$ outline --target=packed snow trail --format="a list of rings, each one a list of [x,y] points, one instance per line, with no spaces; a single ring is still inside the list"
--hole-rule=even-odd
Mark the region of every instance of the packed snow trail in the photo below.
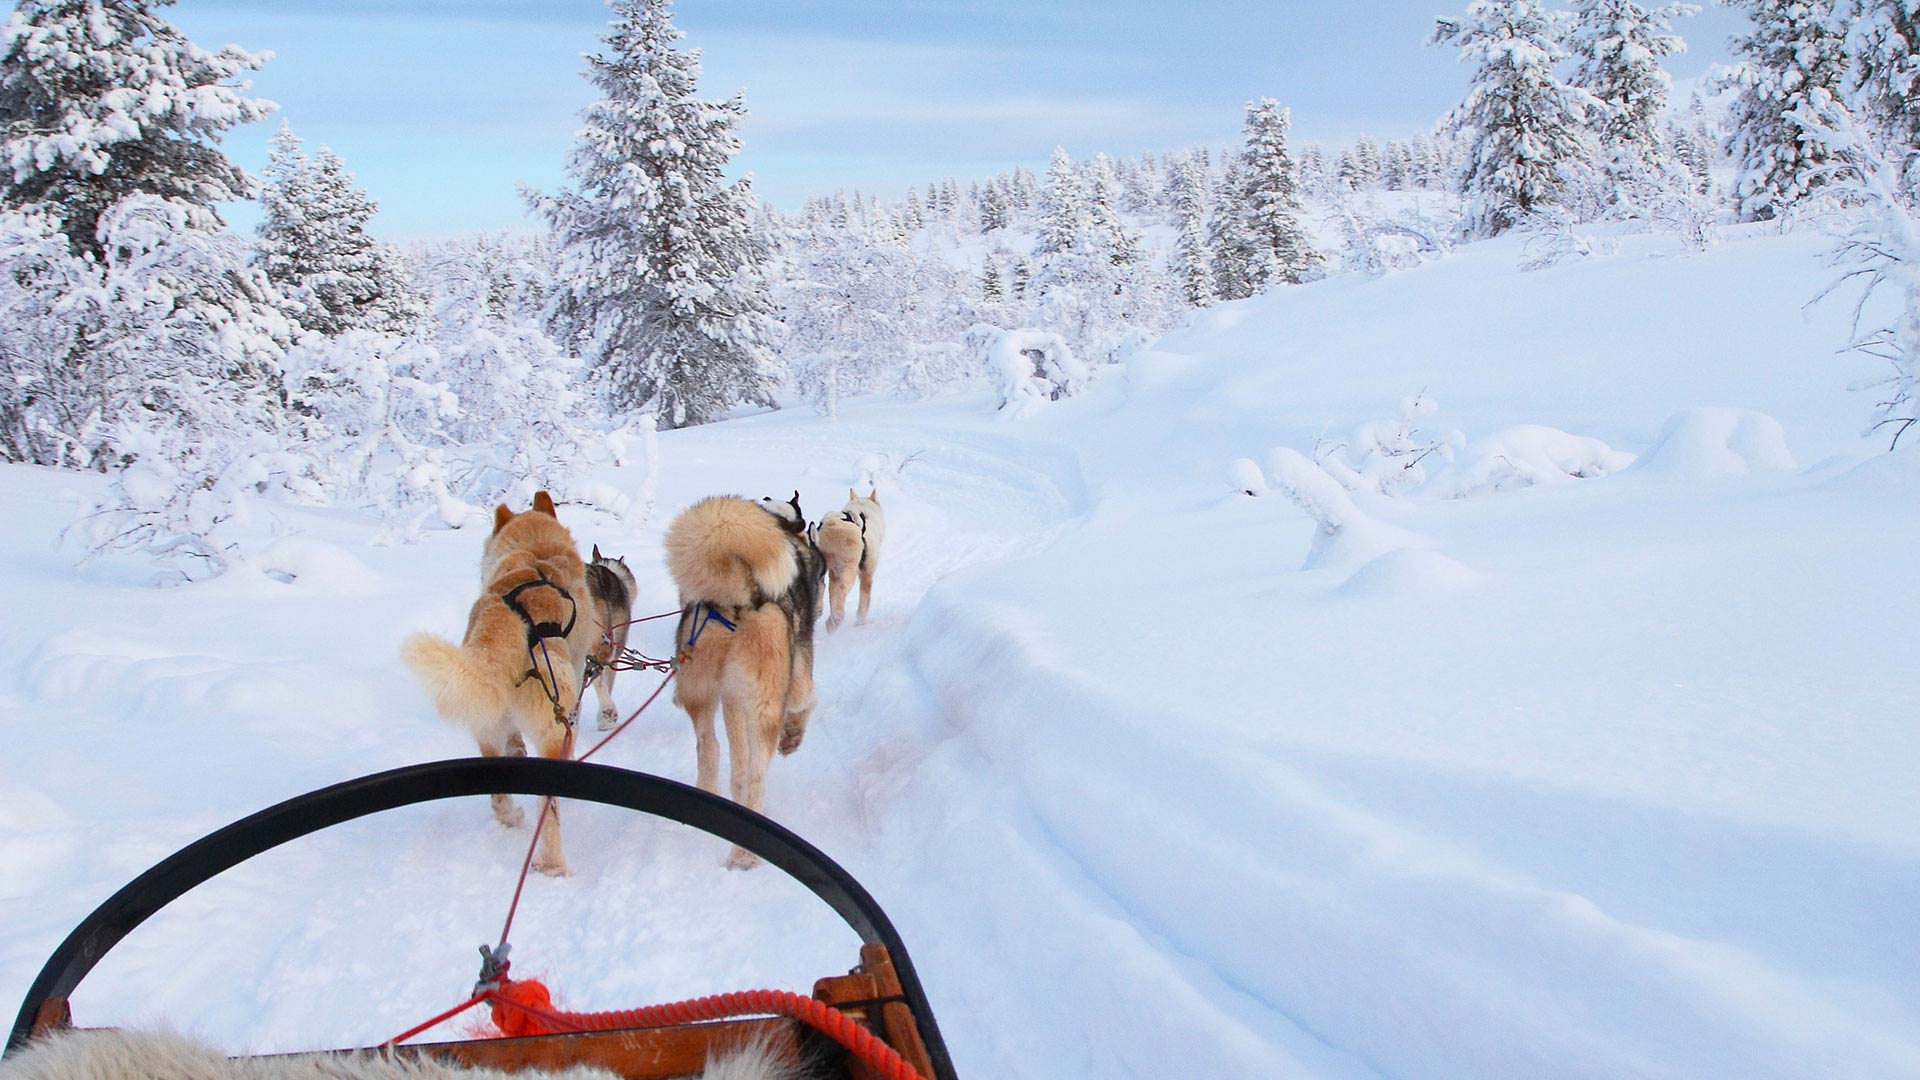
[[[1920,842],[1920,732],[1908,719],[1920,678],[1906,654],[1920,621],[1898,598],[1920,592],[1920,469],[1854,442],[1864,404],[1837,389],[1853,374],[1810,364],[1844,336],[1845,310],[1799,311],[1818,248],[1803,237],[1754,236],[1698,257],[1647,248],[1522,276],[1501,243],[1381,280],[1335,279],[1208,311],[1077,398],[1010,421],[980,397],[844,404],[838,423],[791,411],[663,435],[657,512],[637,527],[562,508],[580,540],[633,562],[642,614],[673,606],[656,543],[673,510],[714,491],[802,497],[815,518],[876,477],[890,525],[871,623],[819,637],[820,702],[803,748],[770,767],[767,810],[849,867],[900,927],[964,1076],[1920,1077]],[[0,693],[16,752],[2,762],[0,994],[17,995],[61,935],[100,898],[168,851],[259,806],[350,775],[470,751],[395,662],[405,632],[458,627],[472,596],[479,537],[467,530],[376,548],[374,523],[350,511],[290,510],[275,569],[179,589],[144,588],[148,568],[118,556],[77,568],[53,544],[59,491],[94,479],[0,469],[9,618],[0,641],[18,660]],[[225,875],[136,933],[80,991],[82,1022],[171,1019],[241,1050],[369,1043],[458,1000],[501,916],[528,834],[495,826],[482,800],[458,800],[330,829]],[[571,879],[533,881],[515,929],[515,959],[581,1009],[612,1008],[762,984],[799,990],[852,962],[854,936],[803,890],[773,871],[725,872],[723,843],[598,807],[568,808]],[[1315,545],[1316,524],[1278,492],[1250,499],[1228,485],[1232,460],[1293,460],[1424,387],[1471,437],[1537,447],[1547,427],[1641,458],[1612,475],[1460,497],[1352,498],[1369,543]],[[690,779],[693,741],[678,710],[659,705],[604,753],[608,762]],[[617,695],[631,709],[653,680],[627,675]],[[669,631],[651,623],[634,643],[657,656]],[[605,475],[632,491],[639,467]]]

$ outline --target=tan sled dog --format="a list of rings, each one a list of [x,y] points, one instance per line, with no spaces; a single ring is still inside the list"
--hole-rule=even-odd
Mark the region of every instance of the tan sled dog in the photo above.
[[[812,670],[812,634],[824,561],[808,539],[795,495],[790,516],[735,496],[710,497],[691,506],[670,524],[663,539],[667,564],[683,605],[676,635],[677,676],[674,699],[689,715],[695,730],[698,786],[718,794],[718,745],[714,722],[716,707],[723,712],[729,750],[731,798],[756,812],[763,808],[765,772],[775,749],[788,754],[800,745],[814,701]],[[748,868],[758,859],[737,846],[726,861],[730,868]]]
[[[592,657],[599,669],[593,680],[598,707],[598,728],[603,731],[612,728],[619,720],[612,694],[616,671],[613,665],[625,650],[629,634],[636,582],[623,557],[605,558],[595,544],[586,568],[586,578],[596,624],[596,635]]]
[[[845,601],[857,573],[861,588],[857,620],[864,625],[869,613],[874,573],[886,531],[884,516],[878,501],[876,488],[865,498],[858,497],[853,489],[849,489],[849,501],[843,509],[830,515],[818,524],[818,546],[825,557],[829,579],[830,612],[826,624],[828,631],[836,629],[845,619]]]
[[[403,659],[430,693],[441,716],[470,728],[483,756],[524,756],[530,743],[542,757],[565,757],[571,715],[581,696],[586,662],[598,632],[589,604],[585,569],[572,534],[559,521],[550,495],[537,492],[532,511],[517,515],[503,504],[496,508],[493,533],[484,544],[481,563],[482,591],[470,611],[466,634],[460,646],[430,633],[414,633],[402,644]],[[551,875],[567,874],[556,808],[544,817],[533,867]],[[494,816],[511,828],[525,818],[508,794],[492,795]]]

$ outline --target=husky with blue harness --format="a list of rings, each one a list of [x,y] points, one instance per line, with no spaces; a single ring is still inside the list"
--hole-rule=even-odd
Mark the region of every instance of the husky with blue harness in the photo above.
[[[730,761],[730,795],[734,801],[758,812],[764,804],[764,777],[773,752],[790,753],[800,745],[814,701],[813,636],[825,563],[809,536],[797,495],[779,510],[736,496],[709,497],[686,509],[670,524],[663,539],[667,565],[679,593],[681,612],[676,637],[675,701],[688,713],[695,731],[698,787],[719,794],[719,749],[714,720],[717,709],[725,721]],[[744,849],[734,848],[727,865],[745,869],[759,861]]]

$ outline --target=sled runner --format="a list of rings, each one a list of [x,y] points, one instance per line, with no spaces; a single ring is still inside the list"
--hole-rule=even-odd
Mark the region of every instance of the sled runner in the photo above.
[[[820,978],[810,999],[766,990],[617,1013],[570,1013],[552,1008],[539,984],[514,981],[491,954],[469,1006],[486,1001],[502,1029],[527,1035],[435,1043],[335,1051],[348,1054],[395,1053],[453,1065],[515,1071],[593,1064],[632,1080],[665,1080],[699,1073],[711,1055],[759,1038],[775,1057],[806,1061],[817,1075],[863,1080],[956,1080],[929,1004],[898,934],[870,895],[838,865],[789,830],[728,800],[670,780],[608,766],[537,758],[476,758],[442,761],[388,771],[301,795],[223,828],[169,857],[124,887],[86,918],[54,952],[30,988],[8,1037],[9,1056],[35,1038],[72,1026],[68,1000],[79,983],[116,943],[164,906],[233,865],[307,834],[373,813],[435,800],[501,792],[593,801],[663,817],[730,841],[788,873],[830,906],[862,938],[859,963],[849,974]]]

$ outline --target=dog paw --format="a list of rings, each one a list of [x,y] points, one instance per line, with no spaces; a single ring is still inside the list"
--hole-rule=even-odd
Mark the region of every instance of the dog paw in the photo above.
[[[844,615],[831,615],[826,619],[825,628],[830,632],[836,630],[844,621]]]
[[[726,867],[731,870],[748,870],[757,866],[762,861],[759,857],[739,847],[735,847],[730,854],[726,861]]]
[[[563,877],[570,876],[570,870],[563,857],[556,856],[551,858],[543,857],[536,857],[532,864],[534,870],[545,875],[553,877]]]
[[[613,706],[605,706],[600,709],[598,720],[598,729],[602,731],[610,730],[618,723],[618,712]]]
[[[504,807],[495,806],[494,811],[496,818],[501,825],[510,829],[517,829],[524,823],[525,811],[517,805],[509,803]]]
[[[792,753],[800,747],[805,733],[804,727],[793,724],[788,724],[783,728],[778,746],[779,753],[784,756]]]

